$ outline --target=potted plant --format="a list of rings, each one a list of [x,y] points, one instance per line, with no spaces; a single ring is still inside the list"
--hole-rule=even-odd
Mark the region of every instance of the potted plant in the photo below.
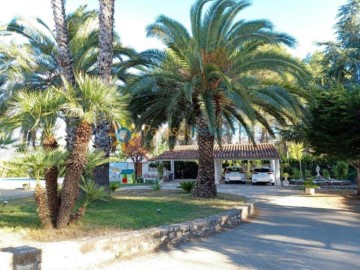
[[[314,183],[314,178],[312,177],[310,178],[305,180],[304,182],[305,194],[312,195],[316,194],[315,193],[315,189],[319,187],[319,186]]]
[[[289,185],[288,176],[289,178],[289,173],[285,172],[282,176],[284,177],[283,186],[288,187]]]

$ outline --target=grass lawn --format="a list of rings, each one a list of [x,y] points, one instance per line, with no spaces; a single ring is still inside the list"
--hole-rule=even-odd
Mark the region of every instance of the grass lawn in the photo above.
[[[42,241],[48,241],[68,239],[88,236],[101,235],[128,230],[133,230],[153,227],[187,221],[205,217],[219,213],[225,210],[239,206],[245,202],[243,198],[239,196],[227,194],[219,194],[217,199],[196,199],[187,193],[179,191],[160,190],[156,192],[151,190],[120,190],[113,193],[113,199],[109,202],[96,202],[89,207],[85,216],[76,224],[74,224],[63,230],[47,230],[41,229],[33,198],[21,199],[10,201],[6,207],[0,205],[0,230],[14,233],[21,232],[31,239]],[[157,209],[161,209],[161,214],[157,213]]]

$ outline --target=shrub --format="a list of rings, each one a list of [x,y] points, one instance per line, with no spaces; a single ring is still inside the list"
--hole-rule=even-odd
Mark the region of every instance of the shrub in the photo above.
[[[117,190],[117,188],[118,190],[120,186],[116,183],[110,183],[110,188],[113,192]]]
[[[338,179],[345,179],[347,177],[348,173],[348,164],[342,161],[338,161],[335,167],[335,174]]]
[[[307,170],[306,168],[305,173],[305,178],[307,178],[311,177],[311,170]]]
[[[106,187],[102,186],[99,186],[98,184],[91,180],[85,180],[83,177],[82,181],[82,185],[80,185],[80,187],[84,192],[84,198],[83,205],[86,207],[95,201],[109,201],[111,197],[110,196]]]
[[[136,183],[144,183],[144,179],[142,177],[138,177],[140,178],[137,178]]]
[[[160,180],[155,180],[153,184],[152,183],[151,188],[155,191],[159,191],[162,187],[160,182],[158,181]]]
[[[177,188],[181,188],[188,193],[190,193],[192,190],[195,184],[195,181],[183,181],[185,182],[181,182]]]
[[[305,188],[316,188],[319,186],[315,184],[314,181],[314,177],[310,177],[309,179],[304,180],[304,184],[303,184]]]
[[[330,177],[330,173],[329,170],[325,169],[323,169],[322,172],[322,176],[325,178],[329,178]]]
[[[301,178],[301,174],[299,169],[295,168],[293,168],[293,173],[292,178],[296,179],[300,179]]]

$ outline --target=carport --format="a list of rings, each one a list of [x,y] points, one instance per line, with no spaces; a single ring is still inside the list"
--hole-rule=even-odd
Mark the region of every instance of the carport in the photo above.
[[[214,146],[214,156],[215,178],[217,185],[221,179],[222,162],[225,160],[269,160],[271,169],[275,172],[276,185],[280,185],[280,157],[274,145],[269,143],[261,143],[256,145],[250,144],[236,144],[222,145],[221,150],[218,145]],[[183,145],[181,146],[177,146],[172,150],[166,151],[157,157],[156,160],[161,161],[170,161],[170,170],[172,174],[175,174],[175,161],[197,161],[199,156],[198,153],[198,145]]]

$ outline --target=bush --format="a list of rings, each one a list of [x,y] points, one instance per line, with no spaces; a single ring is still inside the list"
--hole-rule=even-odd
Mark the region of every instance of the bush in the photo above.
[[[318,184],[317,186],[314,182],[314,177],[310,177],[310,178],[305,180],[303,185],[304,185],[305,188],[318,188]]]
[[[138,177],[140,178],[137,178],[136,183],[144,183],[144,179],[142,177]]]
[[[306,168],[305,173],[305,178],[307,178],[311,177],[311,170],[307,170]]]
[[[325,169],[322,170],[322,175],[323,177],[328,179],[330,177],[330,173],[329,170]]]
[[[295,179],[300,179],[301,177],[301,173],[299,169],[295,168],[293,168],[292,172],[293,170],[293,173],[292,178]]]
[[[87,207],[89,205],[95,201],[109,201],[111,198],[106,187],[104,186],[99,186],[98,184],[91,180],[86,180],[83,177],[82,181],[82,185],[80,185],[80,187],[83,191],[84,193],[84,197],[83,206]]]
[[[188,193],[190,193],[192,190],[195,184],[195,181],[183,181],[185,182],[181,182],[177,188],[181,188]]]
[[[153,184],[152,183],[151,188],[155,191],[159,191],[162,187],[160,182],[158,181],[160,180],[155,180]]]
[[[349,168],[348,169],[348,164],[344,162],[340,161],[338,161],[335,167],[335,174],[338,179],[345,179],[347,177]]]
[[[110,188],[113,192],[117,190],[117,188],[118,190],[120,186],[116,183],[110,183]]]

